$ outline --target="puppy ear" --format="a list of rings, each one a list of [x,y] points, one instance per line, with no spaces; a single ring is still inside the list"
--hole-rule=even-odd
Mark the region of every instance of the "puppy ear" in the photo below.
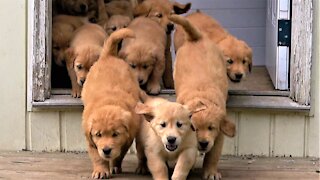
[[[203,110],[207,109],[207,107],[203,101],[199,100],[193,100],[192,102],[186,105],[183,106],[188,109],[192,114]]]
[[[93,148],[97,149],[97,148],[92,138],[92,131],[91,133],[92,129],[92,125],[93,119],[90,119],[85,125],[84,123],[85,129],[84,127],[85,131],[85,135],[87,140],[89,144],[89,146],[93,147]]]
[[[133,11],[133,15],[134,17],[143,16],[147,17],[150,11],[151,11],[151,7],[150,4],[145,3],[147,2],[142,2],[142,3],[136,6]]]
[[[128,111],[122,110],[121,115],[122,115],[121,119],[122,117],[124,127],[126,128],[127,132],[129,132],[129,130],[130,124],[129,124],[132,118],[132,114]]]
[[[183,4],[177,3],[179,2],[174,2],[173,5],[173,9],[176,14],[183,14],[189,11],[191,7],[191,3]]]
[[[236,132],[236,128],[234,123],[229,120],[225,118],[221,121],[220,126],[220,128],[222,132],[226,135],[230,137],[234,137]]]
[[[66,63],[67,62],[69,64],[73,64],[74,61],[76,57],[75,53],[74,48],[71,47],[65,50]]]
[[[138,102],[135,108],[135,112],[138,114],[140,114],[144,115],[144,116],[149,123],[154,117],[154,115],[152,107],[150,107],[142,103]]]

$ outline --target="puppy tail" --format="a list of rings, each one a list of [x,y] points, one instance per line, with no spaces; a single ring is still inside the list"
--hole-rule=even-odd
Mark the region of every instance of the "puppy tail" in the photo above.
[[[190,23],[185,17],[177,15],[172,15],[168,17],[170,18],[169,19],[175,23],[181,25],[183,27],[187,34],[187,40],[190,41],[197,41],[201,39],[202,37],[202,36],[199,30]]]
[[[127,28],[124,28],[117,31],[116,31],[110,35],[104,43],[104,45],[102,55],[105,56],[117,56],[118,52],[118,44],[123,40],[121,39],[128,38],[134,38],[135,36],[134,32],[131,30]]]

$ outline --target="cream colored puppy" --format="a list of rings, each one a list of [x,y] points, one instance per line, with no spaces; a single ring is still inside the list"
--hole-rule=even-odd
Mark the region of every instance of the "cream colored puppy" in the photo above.
[[[135,110],[137,114],[144,114],[146,121],[142,122],[140,133],[137,139],[137,146],[139,165],[137,169],[137,173],[143,173],[147,170],[145,162],[147,158],[147,165],[154,179],[158,180],[163,179],[169,179],[168,174],[168,170],[166,162],[174,161],[176,164],[171,179],[186,179],[196,160],[197,150],[197,144],[196,135],[192,127],[190,118],[191,114],[187,107],[183,106],[179,103],[171,102],[161,98],[151,98],[144,94],[143,96],[144,104],[138,104]]]

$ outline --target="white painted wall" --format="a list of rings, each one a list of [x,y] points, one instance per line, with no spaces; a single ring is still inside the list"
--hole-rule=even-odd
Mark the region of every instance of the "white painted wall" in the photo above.
[[[0,20],[1,24],[0,33],[0,58],[1,56],[0,65],[0,75],[1,79],[0,92],[0,120],[1,124],[0,129],[0,149],[5,150],[20,150],[25,147],[25,127],[26,95],[26,31],[27,33],[26,24],[26,1],[22,0],[16,1],[10,1],[0,1]]]

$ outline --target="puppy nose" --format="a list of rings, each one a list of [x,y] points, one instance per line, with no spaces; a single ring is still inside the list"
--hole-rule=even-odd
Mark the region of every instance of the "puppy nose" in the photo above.
[[[209,143],[206,141],[200,141],[199,144],[202,149],[206,149]]]
[[[239,80],[243,77],[243,74],[238,73],[236,74],[235,75],[236,79]]]
[[[170,136],[169,137],[168,135],[167,140],[170,144],[174,144],[176,140],[176,137]]]
[[[110,155],[110,154],[112,150],[113,149],[106,147],[108,148],[104,148],[103,151],[103,153],[106,155]]]
[[[174,29],[174,24],[170,23],[168,24],[167,25],[167,31],[170,32]]]
[[[87,5],[83,4],[80,5],[81,12],[86,12],[87,10]]]
[[[139,84],[142,85],[144,81],[143,80],[139,80]]]

